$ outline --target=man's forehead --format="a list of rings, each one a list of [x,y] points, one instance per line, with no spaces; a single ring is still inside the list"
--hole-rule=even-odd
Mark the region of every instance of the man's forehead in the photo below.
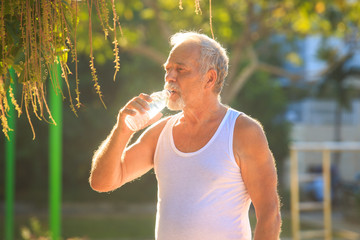
[[[194,53],[195,52],[200,53],[201,46],[199,42],[194,40],[189,40],[187,41],[186,41],[176,45],[172,48],[171,53],[176,52],[190,53]]]
[[[167,63],[170,62],[175,63],[180,65],[184,65],[191,60],[198,62],[197,61],[200,55],[200,45],[192,41],[188,41],[180,44],[176,46],[174,46],[170,53],[168,58]]]

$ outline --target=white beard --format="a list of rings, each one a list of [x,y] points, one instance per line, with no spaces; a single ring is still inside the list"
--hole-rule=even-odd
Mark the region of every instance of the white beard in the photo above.
[[[165,83],[164,89],[172,90],[172,89],[176,91],[177,92],[175,97],[177,97],[177,99],[175,100],[171,100],[171,95],[167,103],[167,108],[174,111],[183,110],[184,106],[185,108],[185,103],[182,97],[181,96],[181,92],[177,84],[170,82],[169,83]]]
[[[169,99],[167,103],[167,108],[174,111],[183,110],[185,106],[185,104],[181,96],[180,96],[174,101]]]

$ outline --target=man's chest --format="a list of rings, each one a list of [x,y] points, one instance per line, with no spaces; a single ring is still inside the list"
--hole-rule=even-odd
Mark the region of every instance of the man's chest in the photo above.
[[[213,124],[205,126],[198,128],[188,128],[180,126],[178,127],[174,127],[173,130],[173,140],[175,145],[178,150],[185,153],[194,152],[198,151],[199,150],[205,146],[211,139],[214,135],[218,127],[218,124]]]

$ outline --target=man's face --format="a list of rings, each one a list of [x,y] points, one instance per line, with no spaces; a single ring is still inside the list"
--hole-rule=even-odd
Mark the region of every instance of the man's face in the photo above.
[[[182,110],[186,106],[192,103],[192,101],[196,98],[197,94],[200,89],[202,76],[200,73],[200,65],[198,61],[200,56],[200,46],[193,42],[189,41],[174,47],[169,56],[167,61],[164,65],[165,71],[165,88],[171,91],[168,104],[168,108],[172,110]]]

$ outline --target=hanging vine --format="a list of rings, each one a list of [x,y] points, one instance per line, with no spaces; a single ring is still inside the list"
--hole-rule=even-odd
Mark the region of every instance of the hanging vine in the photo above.
[[[64,81],[67,87],[67,93],[71,108],[76,114],[76,108],[80,108],[80,96],[77,60],[76,39],[78,16],[78,1],[64,0],[8,0],[1,1],[0,20],[0,101],[0,119],[3,133],[8,137],[9,127],[7,121],[7,114],[9,110],[8,97],[20,115],[24,109],[34,136],[35,132],[32,124],[31,115],[35,115],[38,119],[54,123],[46,98],[46,87],[47,79],[50,79],[53,90],[65,97],[59,86],[59,81]],[[89,26],[91,30],[91,17],[93,2],[95,2],[97,13],[107,38],[110,31],[116,32],[116,26],[110,29],[109,24],[110,14],[105,0],[87,0],[89,4]],[[16,84],[22,85],[21,105],[15,97],[10,84],[14,80],[10,78],[9,69],[13,68],[18,78]],[[72,73],[67,65],[68,53],[72,55],[72,60],[75,64],[75,105],[71,94],[69,77]],[[90,57],[90,66],[95,89],[101,100],[102,95],[94,64],[94,58],[91,50]],[[116,39],[116,34],[114,34],[114,45],[115,65],[116,73],[119,68],[119,57]],[[60,64],[62,74],[60,79],[49,74],[56,63]],[[90,30],[90,46],[92,46],[91,37],[92,33]],[[118,20],[114,15],[114,21]]]
[[[76,115],[76,109],[80,107],[80,99],[76,34],[77,30],[79,3],[75,0],[3,0],[0,5],[0,119],[4,135],[8,137],[9,128],[7,120],[9,109],[9,100],[14,105],[19,117],[24,109],[35,138],[35,133],[31,118],[32,114],[39,119],[55,124],[46,100],[47,79],[51,81],[52,90],[57,92],[66,98],[60,86],[60,81],[64,81],[67,88],[67,95],[72,110]],[[92,47],[92,14],[94,6],[106,39],[112,34],[113,39],[114,67],[114,81],[120,67],[120,62],[118,38],[117,31],[122,35],[122,30],[116,13],[114,0],[86,0],[89,16],[90,66],[94,88],[103,104],[101,88],[98,81]],[[71,93],[69,77],[72,73],[67,64],[69,53],[75,65],[75,105]],[[21,100],[16,98],[11,87],[11,83],[21,85]],[[60,79],[56,76],[52,76],[51,70],[56,64],[60,64],[62,73]],[[195,12],[201,15],[200,0],[195,0]],[[13,68],[18,78],[16,83],[10,77],[9,70]],[[182,9],[182,0],[179,0],[179,8]]]
[[[0,22],[1,53],[0,64],[1,68],[0,75],[0,114],[2,129],[6,137],[10,129],[7,124],[7,113],[9,108],[9,104],[7,100],[6,92],[10,92],[10,86],[11,80],[8,69],[13,68],[18,78],[17,82],[22,88],[20,108],[12,92],[9,96],[20,116],[24,108],[34,136],[35,134],[31,119],[31,111],[39,120],[45,120],[51,123],[55,123],[47,104],[46,95],[46,81],[49,77],[49,73],[54,63],[59,62],[62,70],[62,77],[67,84],[71,108],[75,111],[70,92],[68,75],[71,73],[67,65],[67,55],[69,51],[75,57],[74,61],[76,61],[76,50],[72,42],[73,36],[73,25],[76,21],[77,13],[71,5],[70,1],[55,0],[51,1],[29,0],[9,0],[5,1],[1,1]],[[51,78],[52,84],[55,91],[60,91],[59,84],[60,79]]]

